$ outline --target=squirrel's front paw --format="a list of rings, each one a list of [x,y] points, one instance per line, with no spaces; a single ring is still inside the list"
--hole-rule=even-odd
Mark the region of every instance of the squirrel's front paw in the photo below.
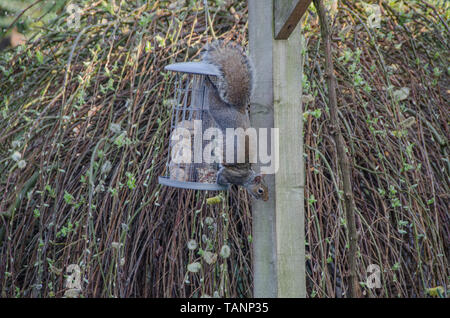
[[[222,185],[228,185],[229,183],[228,181],[225,177],[223,173],[223,171],[224,170],[220,169],[217,174],[217,178],[216,180],[217,184]]]

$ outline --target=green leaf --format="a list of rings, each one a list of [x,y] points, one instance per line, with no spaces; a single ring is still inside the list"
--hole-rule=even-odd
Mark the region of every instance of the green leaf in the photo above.
[[[36,51],[36,58],[39,64],[43,64],[43,58],[44,58],[42,53],[40,51]]]

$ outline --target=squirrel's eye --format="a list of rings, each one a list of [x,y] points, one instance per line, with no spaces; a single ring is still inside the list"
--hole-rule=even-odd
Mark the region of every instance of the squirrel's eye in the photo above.
[[[257,190],[259,194],[262,194],[264,191],[264,189],[260,188]]]

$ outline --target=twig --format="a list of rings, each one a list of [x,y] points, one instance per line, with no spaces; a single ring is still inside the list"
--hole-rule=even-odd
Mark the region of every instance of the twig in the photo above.
[[[358,296],[358,282],[356,270],[356,262],[357,240],[354,206],[351,178],[350,162],[346,152],[345,142],[341,133],[337,107],[336,86],[336,78],[334,75],[334,69],[332,57],[331,37],[328,18],[326,14],[324,6],[321,0],[314,0],[314,4],[318,12],[319,16],[322,36],[325,48],[326,74],[329,98],[329,107],[332,126],[332,135],[335,142],[339,165],[343,178],[344,201],[347,224],[349,243],[348,261],[350,274],[349,296],[353,298]]]

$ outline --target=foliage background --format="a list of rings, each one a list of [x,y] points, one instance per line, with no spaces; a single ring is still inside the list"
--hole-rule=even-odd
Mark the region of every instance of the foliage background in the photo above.
[[[250,200],[242,189],[233,188],[220,206],[208,206],[205,199],[216,194],[167,188],[157,185],[157,178],[165,169],[173,75],[162,70],[168,63],[198,59],[199,49],[214,36],[247,45],[247,9],[245,1],[209,1],[210,23],[206,24],[203,1],[117,1],[76,1],[82,10],[80,29],[68,27],[66,7],[49,6],[54,10],[41,25],[39,15],[25,14],[18,20],[29,39],[28,45],[0,53],[0,273],[1,297],[62,297],[66,294],[65,275],[70,264],[78,264],[82,270],[82,297],[252,297],[252,247]],[[381,28],[373,28],[364,2],[340,1],[336,12],[333,0],[328,2],[333,18],[335,60],[342,128],[353,163],[353,184],[356,200],[359,241],[358,266],[362,297],[422,297],[429,294],[429,288],[439,287],[434,295],[446,297],[449,280],[449,218],[448,209],[450,164],[448,160],[449,50],[448,36],[449,4],[443,1],[392,1],[381,1]],[[307,286],[309,297],[345,297],[347,277],[345,220],[340,200],[336,156],[330,133],[318,22],[312,5],[303,23],[306,42],[303,87],[305,154],[306,174],[306,208]],[[382,289],[368,289],[365,283],[368,264],[378,264],[381,269]],[[230,256],[223,252],[223,245],[230,246]],[[36,10],[47,11],[44,1]],[[8,24],[3,16],[0,21],[2,27]]]

